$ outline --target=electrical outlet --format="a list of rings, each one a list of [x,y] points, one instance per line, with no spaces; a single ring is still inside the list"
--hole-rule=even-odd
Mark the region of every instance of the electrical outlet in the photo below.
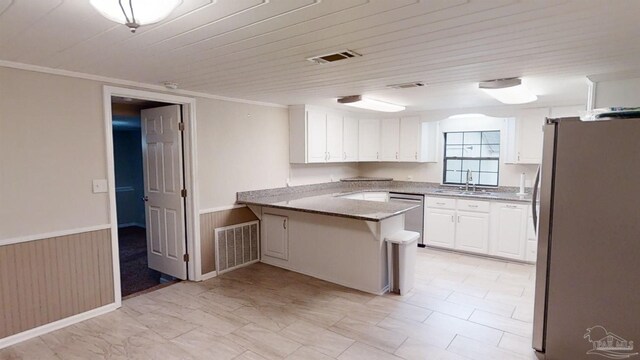
[[[107,180],[105,179],[94,179],[92,183],[93,194],[94,193],[106,193],[108,190]]]

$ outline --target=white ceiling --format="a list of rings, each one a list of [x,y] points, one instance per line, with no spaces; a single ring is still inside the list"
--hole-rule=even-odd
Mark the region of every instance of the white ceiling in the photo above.
[[[640,53],[640,24],[637,20],[640,4],[639,0],[578,0],[574,1],[536,0],[187,0],[164,22],[141,28],[132,35],[125,26],[110,22],[97,13],[86,0],[0,0],[0,59],[4,60],[155,84],[173,80],[183,89],[231,97],[282,104],[304,103],[333,105],[337,96],[359,94],[407,105],[409,110],[419,110],[462,107],[495,106],[497,102],[476,89],[477,81],[520,76],[540,95],[540,103],[583,103],[586,96],[585,75],[623,71],[636,68]],[[364,56],[321,66],[308,62],[305,58],[345,49],[354,50]],[[388,90],[385,85],[422,80],[428,87],[416,89]]]

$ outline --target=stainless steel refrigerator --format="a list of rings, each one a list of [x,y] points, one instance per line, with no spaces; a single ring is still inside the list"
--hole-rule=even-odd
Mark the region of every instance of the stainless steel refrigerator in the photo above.
[[[640,345],[640,118],[591,121],[581,121],[577,118],[548,119],[544,131],[544,146],[540,177],[538,240],[533,344],[539,358],[551,360],[598,359],[640,359],[639,351]]]

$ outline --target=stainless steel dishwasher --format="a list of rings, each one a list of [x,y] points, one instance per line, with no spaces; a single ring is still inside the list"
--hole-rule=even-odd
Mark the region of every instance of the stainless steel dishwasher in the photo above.
[[[419,205],[419,207],[410,210],[405,213],[405,230],[414,231],[420,233],[420,237],[418,240],[418,247],[425,247],[423,240],[424,212],[424,195],[417,195],[389,192],[389,202],[399,202]]]

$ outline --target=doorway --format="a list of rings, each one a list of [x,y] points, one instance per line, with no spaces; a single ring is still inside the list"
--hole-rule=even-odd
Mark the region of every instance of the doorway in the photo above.
[[[127,89],[120,89],[105,86],[105,121],[107,126],[108,174],[114,267],[114,281],[117,303],[123,297],[150,290],[181,280],[196,279],[195,266],[189,255],[195,253],[196,232],[197,224],[196,213],[193,151],[195,147],[193,132],[184,130],[195,125],[192,113],[194,99]]]

